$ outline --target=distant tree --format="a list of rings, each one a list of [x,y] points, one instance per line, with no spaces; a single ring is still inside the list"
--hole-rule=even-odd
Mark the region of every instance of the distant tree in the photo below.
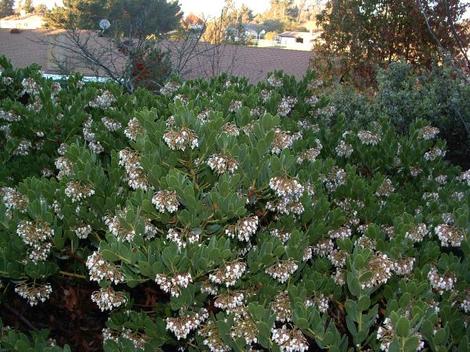
[[[322,72],[328,72],[341,79],[352,78],[357,82],[364,78],[371,79],[374,75],[376,67],[383,67],[394,61],[403,60],[419,67],[430,67],[434,61],[439,60],[442,56],[444,51],[455,55],[460,49],[454,31],[464,48],[469,41],[469,37],[458,23],[467,8],[463,0],[335,0],[328,2],[325,9],[318,17],[319,24],[324,28],[320,44],[315,48],[313,63]],[[367,84],[368,80],[362,80]]]
[[[253,21],[254,17],[252,10],[249,8],[244,4],[243,4],[240,9],[239,11],[239,15],[241,18],[241,22],[245,24],[250,22]]]
[[[281,21],[277,19],[268,19],[264,21],[263,20],[262,25],[263,29],[267,32],[282,32],[284,29],[285,24]]]
[[[32,4],[32,0],[24,0],[23,5],[22,3],[21,10],[22,10],[27,14],[29,14],[33,12],[34,10],[34,8]]]
[[[153,34],[156,35],[178,28],[182,14],[177,3],[164,0],[64,0],[64,7],[57,7],[51,10],[47,15],[45,21],[48,28],[85,29],[97,29],[99,20],[105,18],[111,22],[110,33],[117,35],[137,36],[142,37]]]
[[[182,21],[182,24],[184,28],[191,28],[204,26],[204,20],[197,16],[192,13],[189,14],[189,15],[185,17]]]
[[[14,14],[14,7],[15,1],[13,0],[0,0],[0,18],[6,17]]]
[[[237,8],[232,0],[226,0],[223,8],[219,16],[207,23],[203,37],[204,41],[214,44],[219,44],[227,42],[243,44],[246,41],[245,30],[243,26],[243,13]]]
[[[99,20],[106,17],[110,11],[110,2],[106,0],[63,0],[63,6],[55,7],[46,14],[45,19],[45,26],[48,28],[83,29],[97,29]]]
[[[43,15],[44,16],[48,11],[47,6],[43,4],[39,4],[34,7],[34,13],[39,15]]]

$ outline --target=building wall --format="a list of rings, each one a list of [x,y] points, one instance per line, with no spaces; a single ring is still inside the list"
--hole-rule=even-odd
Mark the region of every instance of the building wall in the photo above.
[[[16,18],[12,16],[2,19],[0,19],[0,28],[4,28],[8,29],[10,28],[25,29],[38,29],[43,27],[43,17],[36,15],[32,15],[28,16]]]

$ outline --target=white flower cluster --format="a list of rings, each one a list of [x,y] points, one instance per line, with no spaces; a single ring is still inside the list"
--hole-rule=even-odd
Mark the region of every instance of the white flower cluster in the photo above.
[[[289,259],[287,260],[283,260],[273,265],[264,271],[273,278],[277,280],[281,283],[285,283],[290,277],[298,268],[298,265],[293,260]]]
[[[196,133],[188,128],[183,127],[179,130],[171,130],[164,133],[163,138],[165,142],[171,150],[179,150],[184,151],[188,148],[193,150],[199,146],[199,141]]]
[[[17,233],[24,243],[29,246],[28,253],[29,251],[29,258],[35,263],[46,260],[52,247],[51,241],[54,235],[54,230],[47,223],[39,221],[35,222],[27,221],[21,221],[17,227]]]
[[[32,149],[32,145],[31,141],[27,140],[28,139],[24,139],[20,141],[16,148],[13,152],[14,155],[23,156],[25,156],[29,154],[31,147]]]
[[[239,338],[243,339],[248,346],[252,344],[257,343],[258,330],[256,324],[247,313],[238,318],[237,318],[233,325],[231,329],[230,336],[235,340]]]
[[[335,230],[331,230],[328,232],[328,236],[332,239],[345,239],[351,237],[352,232],[350,228],[348,227],[341,227]]]
[[[412,272],[414,265],[415,261],[415,257],[407,257],[399,260],[394,261],[393,266],[393,271],[398,275],[403,276],[408,275]]]
[[[104,149],[100,142],[96,140],[96,135],[93,131],[92,129],[93,121],[90,115],[88,118],[84,123],[82,131],[84,139],[87,143],[89,148],[93,153],[98,154],[103,153]]]
[[[279,78],[277,77],[273,74],[272,74],[267,78],[267,82],[270,86],[275,88],[279,88],[283,86],[283,81]]]
[[[422,223],[420,223],[405,233],[405,238],[406,238],[416,243],[421,242],[424,238],[429,232],[428,228],[427,228],[426,224]]]
[[[272,340],[278,345],[282,352],[303,352],[308,351],[309,347],[307,340],[300,330],[295,328],[289,330],[285,324],[280,328],[272,328]]]
[[[239,136],[240,132],[240,131],[236,124],[231,122],[226,122],[222,127],[222,129],[223,133],[227,134],[227,135],[236,137]]]
[[[218,174],[221,175],[227,172],[233,174],[238,168],[238,162],[232,157],[228,155],[220,154],[212,154],[207,161],[207,165],[214,171]]]
[[[62,157],[58,157],[55,161],[55,165],[57,169],[59,172],[57,176],[58,179],[62,179],[63,177],[67,177],[72,175],[73,171],[73,165],[71,161],[65,157],[61,156]]]
[[[177,340],[184,339],[189,335],[189,333],[199,327],[201,323],[205,321],[209,316],[208,311],[204,308],[197,313],[187,314],[183,316],[177,317],[170,317],[166,318],[166,329],[172,332],[176,336]]]
[[[107,117],[104,117],[100,120],[108,131],[113,132],[118,130],[122,128],[122,124],[119,122],[111,118]]]
[[[460,305],[460,307],[466,314],[470,313],[470,296],[467,296],[467,297],[463,299]]]
[[[282,97],[280,104],[279,104],[277,112],[279,116],[284,117],[286,117],[291,111],[294,107],[297,102],[297,98],[288,96],[284,96],[286,97]]]
[[[329,253],[328,258],[334,267],[338,268],[342,268],[346,265],[346,261],[349,254],[347,251],[343,250],[333,250],[333,251]]]
[[[243,292],[232,291],[230,292],[226,292],[217,296],[214,302],[214,306],[223,310],[227,310],[229,313],[238,307],[240,307],[244,304],[245,298],[245,296]]]
[[[259,219],[257,215],[253,216],[249,216],[238,220],[235,225],[231,225],[225,229],[225,232],[229,237],[234,238],[236,237],[238,240],[247,242],[250,240],[251,236],[255,234],[257,230],[259,223]]]
[[[130,149],[124,149],[119,152],[119,164],[125,168],[127,176],[127,180],[129,187],[135,190],[140,189],[147,191],[150,187],[145,171],[140,163],[140,157],[138,153]]]
[[[204,337],[203,344],[208,347],[210,352],[229,352],[233,350],[224,343],[219,334],[219,331],[216,325],[212,321],[208,321],[207,324],[202,327],[198,332],[200,336]]]
[[[365,235],[360,236],[355,242],[355,246],[360,248],[374,250],[376,247],[376,241]]]
[[[98,108],[105,109],[111,107],[111,106],[116,100],[116,99],[113,94],[109,91],[107,90],[103,90],[105,91],[100,91],[101,94],[97,95],[94,99],[89,102],[88,105],[89,106],[93,108]]]
[[[305,100],[305,103],[311,106],[315,106],[319,101],[319,98],[317,96],[313,95],[309,97],[308,96]]]
[[[322,149],[322,145],[320,144],[319,146],[310,148],[302,152],[297,158],[297,163],[300,164],[306,161],[310,161],[311,162],[316,160],[316,159],[320,154]]]
[[[159,274],[156,275],[155,281],[165,293],[170,293],[171,296],[177,297],[181,294],[181,289],[187,288],[189,284],[193,282],[192,277],[190,273],[179,273],[172,277],[171,278],[164,274]]]
[[[132,330],[127,328],[121,327],[120,331],[112,330],[108,328],[104,328],[102,331],[103,341],[113,341],[117,343],[120,339],[126,339],[132,342],[135,349],[140,350],[144,350],[146,344],[148,340],[148,336],[145,335],[137,331]]]
[[[39,91],[39,86],[37,82],[35,82],[34,78],[28,77],[29,78],[24,78],[21,83],[23,88],[22,93],[21,91],[20,95],[28,94],[34,96],[39,94],[40,90]]]
[[[466,185],[470,186],[470,169],[469,169],[465,171],[461,173],[461,174],[458,178],[458,180],[462,182],[468,184]]]
[[[378,327],[376,339],[380,341],[380,350],[384,351],[388,351],[391,343],[395,336],[391,321],[388,317],[384,319],[383,326]]]
[[[130,119],[128,123],[126,128],[124,129],[124,133],[127,138],[132,141],[135,141],[138,135],[139,134],[143,132],[143,130],[138,120],[134,117],[135,118]]]
[[[327,297],[323,294],[319,294],[311,299],[307,299],[305,303],[306,307],[317,307],[318,309],[321,313],[325,313],[328,311],[329,305],[329,298]]]
[[[175,92],[179,90],[181,86],[178,82],[173,81],[169,81],[160,89],[160,93],[165,96],[169,96],[174,94]]]
[[[279,177],[274,177],[270,179],[269,186],[275,193],[278,197],[285,198],[289,200],[289,201],[293,200],[298,201],[302,195],[305,189],[302,185],[298,180],[294,178],[285,177],[277,176]]]
[[[396,190],[395,189],[392,182],[389,178],[386,178],[378,188],[376,192],[375,193],[376,196],[381,197],[388,197],[392,193]]]
[[[364,130],[362,130],[357,133],[357,137],[358,137],[362,144],[368,145],[372,145],[374,146],[380,143],[381,139],[380,135],[377,134],[370,131]]]
[[[424,154],[424,159],[428,161],[433,161],[438,158],[440,157],[444,157],[446,153],[446,151],[438,147],[435,147],[431,149]]]
[[[274,154],[280,154],[283,150],[291,147],[295,141],[296,141],[302,138],[302,134],[299,132],[292,134],[288,131],[282,131],[281,129],[277,128],[274,131],[274,137],[271,148],[271,152]]]
[[[2,83],[6,86],[10,86],[14,81],[15,80],[11,77],[7,76],[2,76]]]
[[[464,239],[464,235],[462,231],[458,228],[454,226],[446,224],[441,224],[435,227],[435,231],[438,237],[441,242],[441,246],[446,247],[459,247]]]
[[[234,286],[239,278],[240,279],[246,270],[246,263],[241,261],[237,261],[228,264],[218,269],[213,273],[209,275],[209,280],[214,283],[227,286],[226,287]]]
[[[79,202],[84,199],[88,198],[95,194],[95,190],[90,186],[83,184],[78,181],[69,181],[65,189],[65,195],[71,199],[73,203],[78,202]]]
[[[316,133],[320,131],[318,124],[313,124],[310,120],[302,119],[304,120],[299,120],[297,123],[297,127],[301,130],[309,130],[313,133]]]
[[[201,283],[201,287],[200,288],[201,292],[209,295],[213,295],[214,296],[218,294],[218,288],[210,283],[209,281],[205,281]]]
[[[419,137],[425,140],[431,140],[435,138],[438,135],[440,131],[438,128],[431,126],[426,126],[422,128],[418,131],[418,133]]]
[[[200,232],[198,231],[180,231],[174,228],[170,228],[168,231],[166,238],[170,240],[170,241],[175,242],[179,249],[186,247],[188,243],[191,244],[198,242],[200,237]]]
[[[289,296],[287,291],[281,291],[274,299],[271,305],[271,310],[275,313],[276,321],[283,322],[288,322],[292,321],[293,313]]]
[[[261,89],[260,95],[262,102],[265,103],[272,97],[272,92],[269,90],[263,89],[262,91]]]
[[[95,251],[87,258],[86,262],[86,266],[89,272],[90,280],[99,282],[103,280],[107,280],[115,284],[119,283],[124,282],[124,276],[115,264],[111,263],[104,259],[99,251]]]
[[[334,244],[331,239],[326,239],[319,241],[313,248],[313,253],[321,257],[325,257],[329,255],[334,249]]]
[[[324,178],[324,182],[326,187],[329,192],[334,192],[337,188],[346,183],[347,175],[344,169],[340,168],[336,166],[333,166],[326,177]]]
[[[124,217],[125,215],[125,211],[115,216],[105,216],[103,219],[109,230],[116,238],[120,242],[125,242],[123,241],[132,242],[136,234],[135,230],[132,226],[128,226],[121,220],[121,216]]]
[[[372,276],[365,282],[361,283],[362,288],[366,289],[378,286],[386,283],[392,276],[392,271],[394,267],[393,261],[389,259],[387,255],[379,252],[377,252],[369,261],[366,267],[367,270],[371,272]]]
[[[445,291],[449,291],[453,289],[457,279],[453,273],[447,273],[442,276],[438,273],[437,269],[433,267],[428,273],[427,277],[433,289],[437,290],[437,291],[441,296]]]
[[[390,346],[396,335],[391,322],[390,318],[386,317],[384,321],[382,326],[378,328],[376,337],[380,342],[380,350],[388,352],[390,348]],[[424,342],[421,335],[418,332],[415,336],[418,338],[419,342],[416,351],[421,351],[424,347]]]
[[[240,110],[243,105],[243,103],[241,101],[237,100],[232,100],[228,109],[229,112],[234,113]]]
[[[285,243],[286,242],[290,239],[291,235],[291,233],[290,232],[277,229],[272,229],[270,232],[270,234],[274,237],[278,238],[281,242]]]
[[[20,210],[21,212],[25,212],[28,205],[28,198],[16,190],[10,187],[2,187],[0,190],[0,196],[5,206],[9,210],[15,210],[13,209]]]
[[[82,239],[86,239],[92,231],[92,227],[88,224],[84,224],[84,225],[77,226],[74,230],[75,233],[78,238]]]
[[[19,284],[15,287],[15,291],[18,295],[27,300],[30,306],[34,306],[41,302],[45,302],[50,296],[52,292],[52,288],[50,284],[46,283],[42,285],[35,283],[29,284],[24,282]]]
[[[106,288],[102,288],[98,291],[93,292],[91,295],[91,300],[96,303],[101,311],[112,310],[119,307],[127,302],[127,298],[124,292],[116,291],[111,287]]]
[[[152,199],[152,204],[154,204],[157,210],[162,213],[166,212],[173,213],[177,211],[180,204],[178,200],[176,191],[163,190],[156,192]]]
[[[21,120],[21,117],[16,114],[12,112],[5,111],[1,109],[0,110],[0,120],[4,120],[8,122],[16,122]]]

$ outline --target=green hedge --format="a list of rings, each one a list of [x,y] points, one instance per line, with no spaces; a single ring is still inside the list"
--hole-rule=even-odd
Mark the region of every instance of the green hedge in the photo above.
[[[348,350],[431,351],[466,351],[469,346],[469,200],[470,173],[444,161],[445,147],[438,130],[424,120],[413,120],[403,133],[385,115],[368,123],[347,119],[339,107],[331,106],[320,82],[310,73],[301,82],[277,72],[256,86],[225,75],[212,80],[170,81],[157,97],[142,91],[126,96],[116,86],[80,85],[77,76],[64,84],[60,93],[52,94],[52,83],[40,79],[34,71],[12,71],[7,67],[2,76],[13,77],[13,83],[0,85],[5,97],[0,108],[21,117],[0,122],[11,134],[4,141],[2,204],[0,208],[0,275],[6,288],[4,296],[14,291],[32,306],[44,304],[60,282],[72,276],[95,289],[90,298],[109,318],[103,333],[105,351],[159,350],[264,351]],[[136,303],[145,286],[157,290],[159,299],[149,310]],[[45,148],[26,148],[29,154],[16,152],[24,139],[35,146],[39,137]],[[23,95],[23,79],[31,76],[38,88]],[[27,108],[38,96],[43,107],[35,113]],[[0,344],[8,347],[11,339],[2,337]],[[40,177],[44,167],[55,172]]]

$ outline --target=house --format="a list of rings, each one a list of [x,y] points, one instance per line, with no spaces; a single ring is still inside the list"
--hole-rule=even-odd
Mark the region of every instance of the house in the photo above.
[[[277,70],[281,70],[300,79],[304,76],[309,67],[311,53],[307,51],[291,50],[272,48],[249,47],[240,45],[214,45],[207,43],[195,43],[191,45],[174,41],[166,41],[158,44],[162,50],[169,52],[174,67],[179,67],[178,71],[183,79],[209,78],[224,73],[245,77],[253,83],[265,79],[268,73]],[[106,77],[107,73],[101,69],[80,61],[74,55],[67,52],[64,48],[70,40],[65,30],[50,30],[42,29],[17,31],[13,33],[6,29],[0,29],[0,55],[4,55],[11,60],[15,67],[24,67],[34,63],[40,65],[44,74],[62,74],[64,68],[71,72],[78,72],[86,76]],[[98,53],[104,48],[108,48],[110,64],[118,70],[126,68],[125,58],[120,50],[113,46],[112,42],[106,38],[93,31],[81,31],[79,34],[82,41],[88,43],[90,51]],[[182,59],[182,50],[186,56]]]
[[[316,40],[317,40],[321,33],[322,32],[315,32],[313,31],[309,32],[287,31],[278,35],[277,40],[278,45],[285,48],[289,49],[298,50],[308,50],[308,51],[312,50]]]
[[[43,16],[35,14],[26,14],[22,15],[14,15],[6,17],[0,19],[0,28],[6,28],[10,29],[14,28],[19,29],[37,29],[42,28],[44,23]]]

